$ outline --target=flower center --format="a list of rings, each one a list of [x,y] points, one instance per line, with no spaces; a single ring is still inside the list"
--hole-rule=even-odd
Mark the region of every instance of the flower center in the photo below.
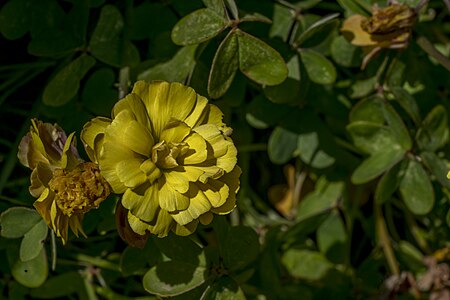
[[[101,175],[98,167],[95,163],[87,162],[78,165],[76,168],[71,171],[60,169],[55,170],[49,184],[50,189],[55,193],[55,201],[58,207],[62,211],[64,215],[70,216],[74,214],[85,213],[93,208],[97,208],[102,201],[107,198],[110,193],[110,186]]]
[[[152,160],[158,168],[163,169],[167,169],[174,168],[178,166],[177,158],[181,155],[185,154],[188,151],[189,147],[185,142],[177,143],[167,142],[163,140],[154,146],[152,150]]]

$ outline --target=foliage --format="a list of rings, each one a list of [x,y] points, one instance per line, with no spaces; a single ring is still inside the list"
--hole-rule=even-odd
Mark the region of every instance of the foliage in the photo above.
[[[139,0],[112,1],[98,0],[10,0],[3,2],[0,11],[0,115],[2,122],[0,141],[0,296],[11,299],[45,299],[68,298],[93,299],[156,299],[161,297],[180,299],[321,299],[333,295],[334,299],[385,297],[425,298],[444,295],[449,284],[447,263],[450,259],[450,182],[447,178],[450,151],[448,122],[450,75],[450,22],[448,1],[398,0],[410,7],[407,26],[413,26],[406,36],[395,18],[393,24],[402,42],[371,43],[369,48],[357,46],[341,29],[345,20],[358,14],[358,21],[370,18],[373,5],[386,6],[386,1],[370,0],[307,1],[261,0]],[[112,195],[85,217],[83,224],[87,239],[70,236],[66,246],[62,244],[32,207],[33,199],[28,193],[29,171],[17,164],[17,148],[33,117],[57,123],[68,132],[80,132],[86,122],[96,116],[109,116],[112,106],[129,91],[137,80],[180,82],[190,86],[222,109],[227,124],[232,128],[242,174],[236,209],[228,216],[216,217],[209,226],[200,225],[195,233],[187,237],[171,235],[165,238],[150,236],[143,249],[127,246],[117,233],[114,212],[118,196]]]

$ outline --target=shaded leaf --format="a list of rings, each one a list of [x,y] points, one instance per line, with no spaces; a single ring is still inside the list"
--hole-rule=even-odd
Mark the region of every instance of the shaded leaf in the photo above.
[[[376,188],[375,193],[375,202],[380,205],[388,201],[392,196],[397,189],[404,174],[405,164],[401,163],[398,163],[387,171],[381,178]]]
[[[430,172],[434,175],[441,185],[445,187],[450,190],[450,181],[447,177],[447,174],[449,170],[447,163],[444,159],[439,158],[434,152],[423,152],[419,155],[423,160],[424,165],[427,167]]]
[[[83,103],[88,110],[96,115],[108,115],[110,112],[114,104],[117,102],[118,94],[117,88],[114,87],[116,77],[114,71],[110,68],[102,68],[95,71],[88,79],[84,85],[81,98]]]
[[[246,33],[238,29],[235,32],[238,38],[239,60],[239,68],[249,78],[263,85],[275,85],[279,84],[285,80],[288,74],[288,70],[283,59],[279,53],[261,40]]]
[[[206,8],[195,11],[185,16],[173,27],[171,36],[173,41],[175,44],[184,46],[198,44],[214,37],[222,31],[229,25],[229,21],[215,12],[213,9]]]
[[[400,193],[404,202],[410,211],[417,215],[424,215],[431,211],[434,205],[435,198],[433,188],[427,173],[425,171],[420,163],[411,159],[409,162],[404,175],[400,183]]]
[[[44,220],[41,220],[28,231],[24,236],[21,243],[20,248],[20,261],[27,261],[33,259],[38,256],[40,252],[43,247],[43,243],[47,236],[48,231],[48,227]]]
[[[32,1],[28,0],[14,0],[6,3],[2,8],[0,12],[0,31],[3,36],[8,39],[12,40],[17,39],[21,37],[26,34],[30,27],[31,22],[29,13],[24,13],[29,11],[32,5]]]
[[[81,55],[58,72],[53,79],[49,82],[44,91],[43,96],[43,103],[50,106],[62,106],[71,100],[78,92],[80,86],[80,82],[88,71],[95,65],[95,59],[87,55]]]
[[[272,19],[273,19],[272,25],[269,34],[270,38],[277,37],[281,38],[286,43],[289,33],[290,29],[294,22],[294,10],[282,5],[275,3],[274,6],[274,10]]]
[[[440,148],[446,144],[448,140],[449,134],[448,124],[448,120],[446,109],[441,105],[436,105],[430,112],[423,121],[422,125],[419,129],[417,133],[416,140],[421,150],[428,151],[434,151]]]
[[[297,217],[296,222],[306,219],[312,216],[318,215],[337,206],[338,201],[342,194],[344,186],[343,182],[331,182],[327,181],[325,177],[320,177],[316,184],[314,191],[306,195],[304,199],[302,199],[298,208]]]
[[[227,237],[222,246],[223,252],[222,254],[223,256],[225,266],[232,270],[238,270],[248,265],[252,262],[258,257],[259,251],[259,245],[258,236],[252,228],[243,226],[237,226],[235,227],[230,227],[227,234]]]
[[[333,266],[321,253],[313,251],[307,250],[303,250],[291,248],[284,253],[282,257],[282,262],[292,276],[297,278],[314,281],[319,280],[325,277],[328,272],[332,270]]]
[[[421,121],[419,109],[417,104],[414,98],[405,90],[401,87],[391,87],[391,90],[395,98],[395,99],[406,112],[416,125],[420,125]]]
[[[303,133],[298,135],[297,148],[297,152],[302,161],[315,168],[326,168],[330,166],[335,163],[335,158],[331,156],[320,148],[320,142],[318,132],[310,132],[308,133]]]
[[[283,164],[290,160],[293,156],[293,154],[297,146],[298,135],[281,127],[276,127],[272,132],[269,138],[268,145],[268,154],[271,161],[278,164]]]
[[[318,52],[310,49],[302,49],[300,52],[301,59],[305,67],[307,73],[309,77],[314,83],[321,84],[332,84],[336,79],[337,75],[336,70],[334,66],[328,59]]]
[[[223,299],[223,300],[227,299],[236,300],[245,300],[246,298],[242,290],[239,286],[234,280],[227,276],[223,276],[218,279],[214,284],[208,287],[202,297],[202,299],[207,300],[219,300]]]
[[[206,267],[196,265],[191,263],[180,261],[166,261],[168,262],[163,262],[152,268],[147,272],[143,278],[143,285],[145,290],[150,293],[161,296],[175,296],[191,290],[199,286],[205,282],[208,276]]]
[[[208,81],[208,94],[214,99],[223,96],[229,88],[239,67],[238,56],[238,43],[237,38],[234,32],[230,32],[222,42],[217,50],[212,63]]]
[[[139,53],[134,45],[123,37],[124,21],[122,16],[117,7],[110,5],[106,5],[102,7],[99,19],[91,38],[89,45],[92,55],[96,58],[105,63],[116,67],[129,66],[134,66],[139,60]]]
[[[18,258],[10,260],[10,265],[12,274],[15,280],[26,287],[33,288],[37,287],[44,283],[48,275],[48,266],[46,254],[44,248],[42,248],[39,254],[33,259],[26,261],[21,261],[18,256],[18,254],[14,254]]]
[[[183,47],[179,50],[172,59],[166,62],[158,64],[144,71],[138,75],[138,79],[143,80],[149,81],[156,80],[165,80],[171,82],[179,82],[183,83],[191,72],[195,65],[195,56],[197,45]]]
[[[353,45],[349,42],[342,36],[337,36],[333,41],[331,45],[331,55],[334,61],[339,65],[346,67],[356,67],[361,65],[362,61],[362,52],[360,48]]]
[[[31,290],[31,296],[34,298],[45,299],[49,299],[61,297],[67,297],[68,295],[77,293],[83,286],[82,278],[78,272],[73,271],[69,272],[49,278],[44,284],[35,289]]]
[[[317,244],[320,251],[322,253],[333,263],[344,263],[346,258],[346,249],[348,236],[343,222],[337,210],[333,210],[329,215],[327,219],[318,227],[317,232]]]
[[[322,42],[330,33],[337,25],[338,21],[336,19],[339,15],[339,13],[336,13],[326,16],[315,22],[299,35],[295,42],[296,45],[303,47],[311,47],[316,45]]]
[[[33,209],[22,207],[12,207],[5,211],[0,215],[1,236],[8,238],[19,238],[24,236],[28,232],[37,224],[42,220],[42,217]]]

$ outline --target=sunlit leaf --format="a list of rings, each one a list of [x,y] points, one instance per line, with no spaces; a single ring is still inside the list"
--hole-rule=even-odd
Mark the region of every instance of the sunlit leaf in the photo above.
[[[239,69],[249,78],[263,85],[275,85],[279,84],[285,80],[288,74],[288,70],[284,61],[280,54],[275,50],[264,42],[257,38],[238,29],[234,32],[238,38],[239,60]]]
[[[227,276],[225,276],[218,279],[214,284],[207,288],[207,289],[203,295],[202,299],[207,300],[233,299],[234,300],[245,300],[246,298],[242,290],[234,280]]]
[[[283,264],[291,275],[297,278],[308,280],[319,280],[327,275],[327,273],[331,270],[333,266],[321,253],[313,251],[307,250],[303,250],[292,248],[287,250],[282,257],[282,262]]]
[[[208,82],[208,93],[211,98],[218,98],[224,95],[229,88],[239,67],[238,54],[238,42],[235,33],[231,31],[219,46],[214,57],[212,64]]]

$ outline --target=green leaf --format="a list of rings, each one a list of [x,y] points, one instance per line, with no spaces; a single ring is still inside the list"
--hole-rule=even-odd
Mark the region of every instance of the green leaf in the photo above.
[[[448,123],[448,119],[446,109],[441,105],[436,105],[430,112],[423,121],[422,126],[418,131],[416,136],[416,140],[421,150],[426,151],[435,151],[443,146],[447,143],[449,135]]]
[[[191,290],[199,286],[205,282],[208,276],[206,267],[182,261],[166,261],[168,262],[163,262],[150,269],[145,275],[143,279],[143,283],[144,289],[150,293],[161,296],[175,296]]]
[[[159,254],[159,252],[154,249],[155,244],[150,239],[143,249],[133,247],[129,246],[124,250],[121,256],[120,263],[120,267],[121,271],[124,276],[137,275],[144,275],[140,272],[144,270],[144,269],[152,255],[155,255],[155,252]]]
[[[369,78],[355,81],[351,88],[351,92],[350,97],[354,99],[357,99],[365,97],[373,93],[375,89],[377,82],[377,78],[378,77],[374,76]]]
[[[77,49],[81,48],[85,45],[85,41],[89,11],[89,4],[87,0],[74,1],[70,10],[67,14],[57,1],[51,0],[43,0],[38,3],[34,1],[32,9],[31,41],[28,46],[28,53],[40,56],[54,56],[67,54],[73,52]]]
[[[0,215],[1,236],[8,238],[19,238],[24,236],[28,232],[37,224],[43,219],[36,211],[36,210],[23,207],[12,207],[5,211]]]
[[[447,162],[443,159],[439,158],[434,152],[423,152],[419,155],[423,160],[424,165],[425,165],[430,172],[434,175],[441,185],[445,187],[450,190],[450,180],[447,178],[447,174],[449,170]]]
[[[344,263],[346,258],[347,242],[348,236],[343,222],[337,210],[333,210],[333,211],[323,223],[319,227],[317,230],[317,244],[320,251],[322,253],[333,263]]]
[[[43,243],[47,236],[48,231],[48,227],[45,221],[43,219],[35,225],[25,234],[21,243],[20,250],[20,261],[27,261],[33,259],[38,256],[40,252],[43,247]]]
[[[43,96],[43,100],[44,104],[55,107],[64,105],[72,99],[78,92],[80,86],[80,82],[88,71],[94,66],[96,62],[95,59],[87,55],[81,55],[58,72],[53,79],[49,82],[44,91]]]
[[[367,12],[364,8],[357,4],[357,2],[353,0],[337,0],[337,1],[340,5],[342,7],[347,10],[347,15],[358,14],[362,15],[363,16],[368,16],[368,10]]]
[[[404,174],[405,164],[403,163],[398,163],[387,171],[381,178],[376,188],[375,193],[375,203],[380,205],[388,201],[392,196],[397,189]]]
[[[400,183],[400,193],[404,202],[410,211],[417,215],[423,215],[428,213],[433,209],[435,198],[433,188],[428,175],[425,171],[420,163],[412,159],[409,162],[404,175]]]
[[[14,0],[8,2],[4,4],[0,12],[0,31],[3,36],[8,39],[12,40],[20,38],[29,30],[31,21],[29,12],[32,5],[32,1],[28,0]]]
[[[194,242],[188,237],[183,237],[174,235],[170,235],[162,239],[156,239],[155,242],[157,246],[163,254],[173,261],[179,261],[188,262],[193,264],[197,264],[201,263],[203,265],[206,263],[200,259],[204,259],[204,254],[201,247]]]
[[[331,55],[334,61],[339,65],[346,67],[357,67],[361,65],[363,56],[362,53],[361,48],[355,46],[348,42],[346,38],[342,36],[338,36],[333,39],[331,46]]]
[[[314,191],[306,195],[304,199],[300,203],[298,209],[296,221],[298,222],[304,220],[313,216],[318,215],[337,206],[338,201],[342,194],[344,186],[343,182],[338,181],[336,182],[331,182],[327,181],[325,177],[320,177],[316,184]]]
[[[130,34],[130,39],[134,40],[155,39],[160,33],[168,33],[169,38],[166,42],[171,44],[170,31],[178,20],[176,16],[169,6],[159,2],[155,3],[143,2],[143,3],[133,8],[132,13],[132,20]],[[154,52],[153,47],[151,51]]]
[[[33,298],[46,299],[50,299],[62,297],[68,297],[69,295],[77,293],[79,290],[83,288],[83,281],[79,272],[73,271],[69,272],[49,278],[44,284],[35,289],[31,289],[31,295]]]
[[[218,279],[214,284],[208,287],[203,295],[202,300],[219,300],[223,299],[223,300],[227,299],[234,300],[245,300],[246,298],[242,290],[239,286],[234,280],[227,276],[223,276]]]
[[[315,168],[326,168],[330,166],[335,163],[335,158],[331,156],[320,148],[320,142],[318,132],[311,132],[307,133],[303,133],[298,135],[297,147],[296,149],[299,156],[305,163]]]
[[[223,251],[222,255],[223,255],[224,264],[228,269],[233,270],[238,270],[248,265],[252,262],[258,257],[259,251],[259,245],[258,236],[254,230],[249,227],[241,226],[238,226],[230,228],[227,234],[227,238],[222,246]]]
[[[203,2],[207,8],[211,9],[212,10],[218,14],[220,16],[226,16],[225,9],[225,5],[223,1],[224,0],[203,0]]]
[[[310,49],[302,49],[300,52],[301,59],[305,67],[307,73],[310,79],[315,83],[324,85],[327,84],[332,84],[336,79],[337,75],[336,70],[334,66],[328,59],[318,52]]]
[[[293,154],[297,146],[298,135],[281,127],[276,127],[272,132],[269,138],[268,145],[268,154],[271,161],[277,164],[283,164],[290,160],[293,156]]]
[[[405,265],[406,265],[408,269],[414,272],[419,272],[425,270],[425,265],[423,261],[424,255],[416,248],[412,244],[407,241],[403,240],[399,241],[397,246],[398,250],[399,261]]]
[[[374,179],[382,174],[393,166],[401,160],[404,156],[405,152],[403,149],[394,148],[390,148],[385,151],[373,154],[365,160],[356,168],[351,177],[351,181],[355,184],[362,184],[370,181]]]
[[[137,64],[139,60],[139,53],[135,46],[128,40],[124,39],[123,35],[124,25],[124,20],[118,8],[112,5],[104,5],[101,10],[99,20],[92,35],[89,45],[92,55],[99,60],[105,63],[116,67],[129,66],[133,66]]]
[[[211,68],[208,81],[208,94],[214,99],[223,96],[232,84],[234,77],[239,66],[238,55],[238,43],[237,38],[233,31],[231,31],[219,46],[214,57]]]
[[[282,83],[286,78],[288,74],[288,69],[283,59],[279,53],[261,40],[246,33],[236,28],[235,33],[238,38],[239,60],[239,68],[246,76],[258,83],[265,85],[276,85]]]
[[[291,248],[284,253],[281,260],[283,264],[291,275],[296,278],[313,281],[323,279],[327,274],[327,273],[333,269],[333,266],[321,253],[313,251],[307,250],[303,250]]]
[[[301,94],[302,91],[301,80],[302,75],[300,67],[298,55],[294,55],[287,63],[288,71],[288,76],[285,81],[280,84],[272,86],[265,86],[263,90],[267,98],[271,101],[275,103],[298,103],[302,99]]]
[[[338,24],[338,22],[336,19],[339,15],[339,13],[335,13],[330,15],[329,15],[322,18],[310,26],[304,31],[302,32],[300,36],[296,39],[295,44],[302,47],[312,47],[322,42]]]
[[[285,43],[289,35],[290,28],[291,28],[294,22],[294,14],[295,12],[291,9],[285,6],[275,3],[274,8],[272,25],[268,36],[272,38],[277,37],[281,38]]]
[[[276,104],[268,100],[263,95],[259,95],[254,97],[247,109],[246,119],[250,125],[256,128],[263,129],[278,124],[280,120],[284,118],[291,110],[290,106]]]
[[[183,47],[179,50],[172,59],[166,62],[158,64],[144,71],[138,75],[138,79],[143,80],[149,81],[156,80],[163,80],[171,82],[179,82],[184,83],[184,82],[195,66],[195,56],[197,45]]]
[[[16,253],[17,259],[10,262],[11,271],[13,276],[16,281],[25,286],[31,288],[36,288],[44,283],[48,275],[48,266],[46,254],[44,248],[42,248],[39,254],[33,259],[26,261],[21,261]]]
[[[117,101],[118,97],[118,92],[114,85],[116,78],[114,71],[110,68],[102,68],[95,71],[88,79],[84,85],[81,98],[84,105],[89,111],[96,115],[102,116],[110,114],[113,106]]]
[[[405,90],[401,87],[391,87],[391,90],[395,98],[395,99],[406,112],[416,125],[420,125],[421,122],[420,113],[418,106],[414,98]]]
[[[187,15],[180,20],[178,22],[172,29],[172,39],[175,44],[184,46],[198,44],[214,37],[224,30],[229,25],[229,21],[215,12],[214,10],[207,8],[203,8],[195,11]]]

